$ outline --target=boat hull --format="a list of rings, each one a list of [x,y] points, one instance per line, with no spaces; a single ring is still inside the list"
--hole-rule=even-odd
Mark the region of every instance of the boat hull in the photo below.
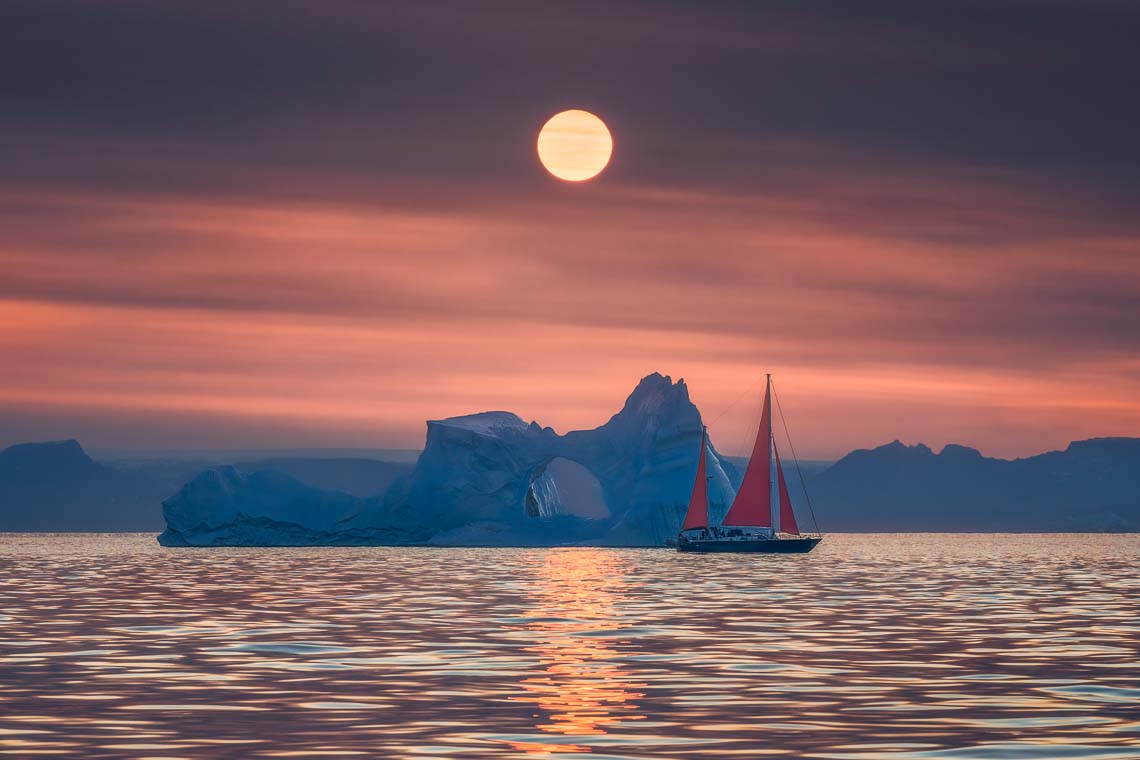
[[[689,540],[678,542],[677,550],[681,552],[710,553],[809,553],[822,539],[814,536],[797,538],[761,539]]]

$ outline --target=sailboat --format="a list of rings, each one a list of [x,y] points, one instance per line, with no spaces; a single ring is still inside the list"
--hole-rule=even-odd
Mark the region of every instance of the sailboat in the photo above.
[[[696,477],[689,504],[676,544],[680,552],[758,553],[805,553],[811,551],[823,538],[818,534],[801,534],[792,506],[781,462],[772,432],[771,397],[771,374],[766,379],[766,388],[760,425],[744,478],[733,502],[719,526],[710,525],[708,495],[707,455],[708,443],[707,428],[703,429]],[[779,532],[774,525],[771,467],[774,455],[778,496]]]

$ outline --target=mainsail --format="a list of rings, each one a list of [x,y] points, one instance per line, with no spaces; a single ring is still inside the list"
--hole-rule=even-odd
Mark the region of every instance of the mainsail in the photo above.
[[[731,506],[722,523],[725,526],[772,527],[771,494],[771,386],[769,377],[767,384],[760,426],[748,466],[741,485]]]
[[[706,527],[708,523],[708,488],[706,454],[707,445],[706,432],[702,430],[701,445],[695,482],[688,507],[681,530],[686,530]]]
[[[780,530],[785,533],[798,535],[799,532],[785,478],[778,452],[773,440],[773,450],[775,458],[778,481],[780,520]]]

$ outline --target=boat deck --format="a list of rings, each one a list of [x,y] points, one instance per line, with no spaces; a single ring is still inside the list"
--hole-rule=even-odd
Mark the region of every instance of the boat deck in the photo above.
[[[798,536],[785,538],[758,539],[745,537],[729,537],[678,541],[677,548],[679,552],[713,553],[808,553],[823,539],[819,537]]]

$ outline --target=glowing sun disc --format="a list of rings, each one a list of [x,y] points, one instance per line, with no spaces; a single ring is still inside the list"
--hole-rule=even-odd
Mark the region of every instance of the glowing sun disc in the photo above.
[[[541,163],[551,174],[560,179],[573,182],[580,182],[597,176],[608,164],[612,154],[613,142],[610,132],[603,121],[592,113],[581,110],[567,110],[554,115],[541,128],[537,141],[537,150]]]

